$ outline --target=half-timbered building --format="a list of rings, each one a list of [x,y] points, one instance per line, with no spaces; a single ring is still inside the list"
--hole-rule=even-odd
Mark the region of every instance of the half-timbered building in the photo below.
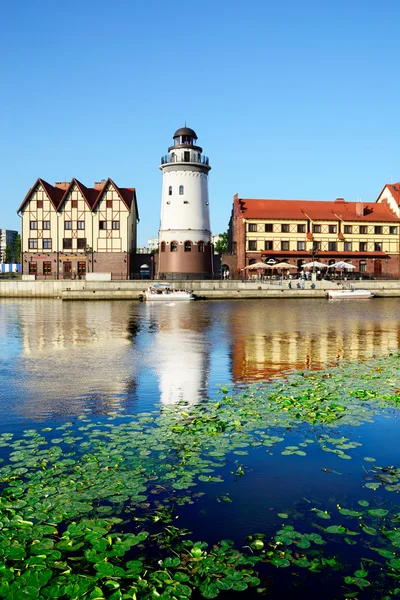
[[[131,255],[136,251],[136,231],[138,219],[138,212],[135,188],[120,188],[110,179],[95,183],[93,188],[88,188],[75,178],[68,182],[56,182],[54,186],[41,179],[37,180],[26,196],[18,210],[21,220],[22,273],[34,275],[39,279],[83,278],[88,272],[109,273],[115,279],[130,279]]]

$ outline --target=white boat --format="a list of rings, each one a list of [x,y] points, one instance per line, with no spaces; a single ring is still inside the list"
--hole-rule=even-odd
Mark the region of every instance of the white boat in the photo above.
[[[332,290],[327,291],[326,296],[329,299],[369,299],[374,297],[374,294],[370,290],[362,289],[348,288],[350,289]]]
[[[172,303],[184,301],[191,301],[196,299],[194,293],[188,290],[176,290],[172,289],[168,283],[163,284],[155,284],[147,289],[144,296],[142,300],[154,302],[165,302]]]

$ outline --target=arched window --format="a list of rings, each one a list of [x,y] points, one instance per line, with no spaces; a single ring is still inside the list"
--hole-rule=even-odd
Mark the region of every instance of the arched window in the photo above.
[[[204,243],[203,241],[199,241],[198,244],[198,252],[202,252],[203,254],[204,250]]]
[[[179,195],[183,195],[184,193],[184,187],[185,186],[181,185],[179,187]]]
[[[161,252],[165,252],[165,242],[163,242],[165,241],[161,242]]]
[[[176,241],[172,241],[170,245],[170,251],[172,252],[176,252],[178,249],[178,242]]]
[[[250,259],[249,261],[249,265],[255,264],[256,262],[256,260],[254,259]]]
[[[169,192],[168,190],[169,195],[172,195],[172,186],[169,186]]]
[[[191,252],[192,248],[192,242],[190,241],[185,241],[184,246],[184,251],[187,252]]]

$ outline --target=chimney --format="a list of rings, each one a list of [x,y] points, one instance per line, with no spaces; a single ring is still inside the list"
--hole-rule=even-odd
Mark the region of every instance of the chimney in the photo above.
[[[55,182],[54,185],[55,187],[63,190],[67,190],[70,184],[70,182]]]
[[[98,191],[102,190],[104,187],[106,183],[106,180],[104,179],[99,182],[94,182],[94,189]]]
[[[359,201],[356,202],[356,208],[355,206],[356,212],[356,216],[360,216],[358,217],[364,216],[364,206],[363,202]]]

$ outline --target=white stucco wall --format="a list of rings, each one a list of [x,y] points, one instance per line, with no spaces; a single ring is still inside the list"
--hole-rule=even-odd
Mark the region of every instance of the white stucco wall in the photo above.
[[[205,230],[210,232],[209,202],[208,191],[208,175],[195,169],[191,170],[163,170],[163,180],[160,233],[171,229],[186,230]],[[184,189],[184,193],[180,196],[179,189],[182,185]],[[172,187],[172,194],[168,195],[170,186]]]
[[[387,200],[391,210],[399,217],[400,217],[400,208],[397,203],[395,199],[393,197],[390,191],[386,186],[383,191],[377,200],[377,203],[381,203],[383,200]]]

